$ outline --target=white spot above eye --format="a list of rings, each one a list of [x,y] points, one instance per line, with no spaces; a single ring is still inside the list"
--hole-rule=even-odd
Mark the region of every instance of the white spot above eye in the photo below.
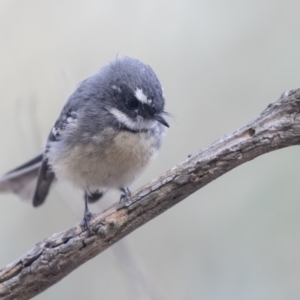
[[[151,105],[152,103],[152,99],[148,99],[146,95],[144,94],[143,90],[138,88],[138,89],[135,90],[135,96],[137,99],[138,100],[143,103]]]

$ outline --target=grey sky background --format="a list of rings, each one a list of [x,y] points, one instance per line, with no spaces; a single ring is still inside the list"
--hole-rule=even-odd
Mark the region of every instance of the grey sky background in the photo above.
[[[79,82],[119,55],[135,57],[151,65],[156,72],[164,88],[167,103],[165,108],[174,115],[169,121],[171,126],[159,156],[132,188],[141,186],[215,140],[243,125],[257,116],[269,103],[274,101],[286,90],[300,86],[300,20],[299,16],[300,2],[294,1],[249,0],[215,1],[97,1],[87,0],[41,1],[1,0],[0,5],[0,131],[1,141],[0,172],[4,173],[40,153],[46,138],[65,101]],[[57,299],[190,299],[229,300],[300,299],[300,243],[299,228],[300,198],[299,194],[300,162],[299,147],[293,147],[265,155],[228,173],[127,237],[122,241],[75,271],[59,283],[35,298],[40,300]],[[33,247],[40,240],[73,225],[81,219],[83,211],[82,193],[66,183],[55,186],[45,204],[39,210],[11,195],[0,195],[0,267],[8,264]],[[93,211],[101,211],[118,200],[118,193],[111,193],[98,205],[93,205]]]

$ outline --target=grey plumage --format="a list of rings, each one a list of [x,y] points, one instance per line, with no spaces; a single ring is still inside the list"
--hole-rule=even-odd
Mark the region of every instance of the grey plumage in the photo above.
[[[107,189],[120,189],[126,192],[127,188],[145,168],[156,154],[161,145],[165,130],[168,125],[164,118],[164,99],[162,89],[158,79],[152,69],[147,65],[133,58],[125,57],[116,60],[103,67],[100,71],[82,82],[68,100],[63,108],[48,137],[44,154],[27,164],[5,175],[0,181],[0,192],[11,191],[23,197],[30,196],[27,185],[31,182],[37,184],[33,197],[33,205],[37,206],[43,203],[47,195],[53,180],[62,178],[70,181],[85,191],[85,199],[92,202],[100,198]]]

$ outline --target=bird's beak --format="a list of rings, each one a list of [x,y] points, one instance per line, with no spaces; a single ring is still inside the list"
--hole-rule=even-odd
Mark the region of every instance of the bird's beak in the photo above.
[[[157,115],[156,118],[157,121],[163,125],[167,127],[169,127],[169,125],[162,115]]]

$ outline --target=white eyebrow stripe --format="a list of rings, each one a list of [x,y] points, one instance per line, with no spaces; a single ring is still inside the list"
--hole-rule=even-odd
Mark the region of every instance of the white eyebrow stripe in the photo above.
[[[111,108],[109,111],[118,121],[127,127],[132,130],[137,131],[145,129],[150,129],[154,127],[156,122],[155,120],[144,120],[144,119],[140,117],[137,121],[131,120],[126,114],[115,108]]]
[[[142,89],[137,88],[135,91],[135,94],[134,94],[137,99],[138,100],[143,103],[147,104],[151,104],[152,102],[152,100],[147,98],[147,97],[144,93]]]

